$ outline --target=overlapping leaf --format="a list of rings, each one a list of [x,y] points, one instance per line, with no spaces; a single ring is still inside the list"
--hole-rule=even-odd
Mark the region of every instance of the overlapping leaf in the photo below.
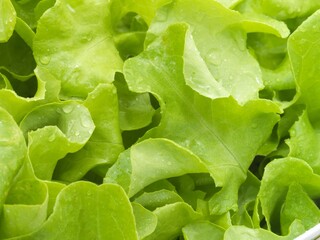
[[[153,93],[158,99],[162,108],[162,119],[160,125],[147,133],[144,138],[155,137],[166,137],[189,149],[200,157],[204,161],[218,186],[224,186],[220,197],[226,200],[226,194],[229,200],[222,204],[222,200],[218,197],[213,201],[212,206],[217,212],[221,213],[235,207],[236,197],[239,186],[246,179],[246,172],[256,152],[269,135],[278,118],[276,114],[279,110],[277,106],[270,102],[261,100],[249,102],[245,106],[241,106],[231,98],[225,98],[212,100],[198,94],[185,84],[183,72],[183,55],[185,34],[187,29],[184,24],[170,26],[163,36],[153,42],[144,53],[137,57],[129,60],[125,63],[124,74],[132,91],[143,92],[147,91]],[[225,184],[233,178],[233,186]]]
[[[109,10],[109,1],[104,0],[96,1],[71,1],[57,1],[54,7],[50,8],[39,21],[36,36],[34,40],[34,53],[37,64],[46,68],[53,75],[61,81],[61,89],[60,96],[64,98],[86,98],[87,94],[93,90],[100,83],[112,83],[116,71],[121,71],[122,61],[115,47],[112,37],[112,29]]]

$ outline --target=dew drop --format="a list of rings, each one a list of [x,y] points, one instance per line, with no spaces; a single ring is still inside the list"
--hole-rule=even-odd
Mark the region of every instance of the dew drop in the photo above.
[[[75,133],[75,136],[79,136],[80,134],[79,130],[78,132],[77,130]]]
[[[50,63],[51,59],[51,57],[49,56],[42,56],[40,59],[40,63],[44,65],[46,65]]]
[[[72,112],[74,108],[74,106],[70,105],[65,105],[65,107],[64,105],[62,109],[63,111],[63,112],[67,114]]]
[[[82,117],[81,119],[81,123],[83,127],[87,128],[91,127],[91,123],[89,119],[85,117]]]
[[[207,60],[208,58],[209,63],[214,64],[212,65],[219,66],[222,62],[222,58],[221,60],[220,56],[215,53],[211,53],[210,55],[209,53]]]

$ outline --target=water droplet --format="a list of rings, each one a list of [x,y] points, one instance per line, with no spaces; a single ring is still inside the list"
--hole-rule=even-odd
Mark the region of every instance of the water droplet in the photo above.
[[[44,65],[46,65],[50,63],[51,59],[51,57],[46,55],[41,57],[40,58],[40,63]]]
[[[91,122],[88,118],[84,117],[83,118],[82,116],[81,121],[82,126],[86,128],[91,127]]]
[[[80,134],[79,130],[78,132],[77,130],[75,133],[75,136],[79,136]]]
[[[222,62],[222,60],[219,55],[215,53],[210,53],[212,54],[209,54],[207,59],[209,62],[210,63],[216,66],[219,66]]]
[[[62,109],[63,111],[63,112],[67,114],[72,112],[74,108],[74,106],[72,105],[65,105],[65,107],[64,105]]]

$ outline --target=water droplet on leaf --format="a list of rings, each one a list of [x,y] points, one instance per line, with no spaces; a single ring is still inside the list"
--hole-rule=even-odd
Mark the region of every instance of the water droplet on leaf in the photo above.
[[[46,65],[50,63],[51,59],[51,57],[46,55],[47,56],[42,56],[40,59],[40,63],[44,65]]]
[[[65,107],[64,105],[62,109],[63,111],[63,112],[67,114],[72,112],[74,108],[74,106],[70,105],[65,105]]]
[[[86,128],[91,127],[91,122],[88,118],[84,117],[83,118],[82,116],[81,121],[82,126]]]

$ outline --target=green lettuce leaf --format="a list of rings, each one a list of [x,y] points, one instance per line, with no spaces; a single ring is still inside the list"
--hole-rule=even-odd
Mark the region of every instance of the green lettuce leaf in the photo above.
[[[257,31],[264,31],[287,36],[289,32],[284,24],[274,24],[266,23],[260,18],[252,16],[245,17],[236,12],[226,8],[214,1],[202,1],[195,5],[193,1],[177,1],[167,5],[160,9],[151,25],[146,38],[146,46],[150,45],[154,38],[162,33],[170,24],[184,22],[188,24],[190,28],[185,41],[184,62],[184,74],[188,85],[203,95],[212,98],[226,97],[230,95],[237,99],[240,103],[244,103],[251,99],[256,99],[258,96],[258,91],[263,88],[260,69],[256,61],[249,53],[246,47],[246,32]],[[237,59],[241,59],[240,63]]]
[[[318,118],[320,111],[317,103],[319,102],[319,82],[316,77],[320,71],[320,68],[318,64],[313,64],[317,61],[319,52],[318,41],[320,34],[320,27],[319,23],[320,15],[320,11],[318,11],[301,24],[295,32],[288,38],[288,51],[297,85],[297,91],[299,99],[299,102],[305,104],[307,108],[307,110],[311,124],[315,126],[319,126],[319,122]]]
[[[139,239],[142,239],[151,234],[155,229],[157,225],[157,220],[158,222],[157,216],[152,212],[148,210],[139,204],[135,202],[132,202],[132,207],[135,219],[136,224],[136,228]]]
[[[24,161],[24,164],[19,173],[15,177],[7,197],[0,220],[0,235],[2,239],[28,234],[36,230],[38,230],[45,221],[47,217],[48,204],[49,198],[47,185],[43,182],[36,179],[33,172],[29,161]]]
[[[17,16],[23,20],[28,25],[33,29],[36,28],[38,19],[36,19],[34,10],[41,0],[31,0],[33,1],[27,0],[13,0],[11,1],[17,13]]]
[[[89,93],[87,98],[83,104],[89,111],[95,128],[91,136],[83,147],[83,148],[76,152],[68,154],[63,160],[58,162],[55,170],[54,177],[61,180],[71,182],[78,180],[84,176],[88,171],[99,165],[110,165],[114,163],[118,157],[118,156],[124,149],[120,132],[119,124],[118,101],[115,87],[113,85],[99,84],[93,92]],[[89,119],[82,122],[84,132],[85,131],[90,131],[91,124]]]
[[[280,220],[281,222],[281,231],[283,235],[288,234],[288,230],[290,226],[296,219],[300,220],[302,225],[307,229],[311,228],[320,222],[320,211],[316,204],[313,202],[299,184],[293,182],[289,187],[285,202],[281,210]]]
[[[164,189],[162,189],[157,191],[151,192],[145,192],[141,194],[141,195],[134,199],[134,202],[141,204],[144,208],[151,210],[154,210],[159,207],[165,206],[165,205],[174,203],[179,202],[183,202],[183,200],[180,196],[180,195],[173,191],[171,191]]]
[[[204,240],[219,240],[223,239],[224,234],[225,230],[222,228],[208,221],[198,221],[200,222],[191,223],[182,228],[184,239],[187,240],[195,240],[199,239]]]
[[[28,154],[34,169],[35,175],[41,179],[51,180],[51,178],[57,162],[64,157],[67,153],[79,151],[90,138],[95,127],[88,109],[82,105],[72,101],[66,101],[61,103],[53,103],[40,106],[32,111],[21,121],[20,126],[26,137],[28,137]]]
[[[202,215],[194,211],[188,204],[180,202],[180,203],[169,204],[157,209],[153,212],[157,217],[158,221],[155,231],[150,235],[142,239],[149,240],[157,239],[161,240],[174,239],[180,235],[183,227],[190,223],[191,223],[197,220],[201,220],[203,217]]]
[[[104,184],[99,186],[86,182],[78,182],[69,185],[62,190],[57,198],[57,202],[55,206],[52,214],[42,226],[39,230],[31,234],[11,239],[31,240],[46,239],[50,240],[65,239],[98,239],[132,240],[138,239],[136,231],[132,207],[121,187],[109,184]]]
[[[112,29],[109,11],[109,1],[104,0],[96,1],[84,1],[72,0],[68,1],[57,1],[53,7],[46,11],[39,21],[36,35],[34,39],[34,54],[37,64],[45,68],[61,82],[60,98],[86,98],[88,93],[92,91],[99,83],[112,83],[116,71],[121,71],[122,65],[122,61],[115,47],[112,37]]]
[[[305,160],[313,169],[316,174],[320,174],[320,156],[318,151],[318,147],[320,143],[320,136],[317,130],[313,128],[308,118],[308,114],[305,110],[304,112],[300,117],[298,121],[294,124],[290,130],[290,139],[288,139],[287,143],[290,147],[290,151],[289,156],[299,158]]]
[[[320,1],[246,0],[0,0],[0,240],[72,240],[113,239],[144,240],[268,239],[290,240],[300,235],[320,222],[320,162],[319,149],[320,111],[319,72]]]
[[[23,136],[22,131],[21,131],[12,117],[7,111],[0,107],[0,150],[1,154],[0,163],[1,172],[0,177],[0,212],[2,212],[2,207],[6,200],[11,185],[14,178],[17,174],[23,163],[26,157],[27,151],[26,143]]]
[[[7,42],[11,36],[14,30],[14,28],[16,21],[16,12],[10,0],[2,0],[0,4],[0,43],[3,42]]]
[[[254,206],[260,187],[260,181],[250,172],[249,171],[247,176],[248,176],[246,180],[241,186],[239,189],[238,210],[235,214],[232,215],[232,223],[235,225],[243,225],[254,229],[254,225],[252,213],[254,210]]]
[[[32,29],[31,29],[29,25],[21,19],[18,16],[16,20],[15,30],[19,35],[32,50],[33,46],[33,41],[35,34]]]
[[[290,19],[304,16],[309,15],[319,8],[320,7],[320,3],[316,1],[309,0],[305,1],[300,0],[296,1],[290,0],[292,1],[276,0],[264,0],[260,2],[264,13],[278,19]]]
[[[238,105],[236,101],[231,98],[211,99],[201,96],[185,84],[182,59],[184,47],[184,40],[187,28],[181,24],[170,26],[163,36],[152,43],[144,53],[125,62],[124,73],[130,89],[137,92],[150,92],[156,96],[162,109],[162,117],[160,125],[152,129],[145,135],[144,139],[153,137],[170,139],[190,150],[201,158],[205,163],[217,186],[226,186],[212,203],[214,211],[221,214],[236,206],[238,188],[245,179],[247,170],[257,151],[270,134],[274,125],[278,120],[277,113],[280,111],[277,106],[270,102],[262,100],[252,101],[243,106]],[[237,135],[241,142],[235,138],[234,129],[237,129]],[[233,178],[233,186],[225,185]]]
[[[269,230],[280,232],[280,211],[281,207],[285,201],[286,195],[291,184],[295,183],[300,184],[302,188],[311,199],[315,199],[320,198],[320,176],[313,173],[312,168],[304,161],[296,158],[289,157],[281,159],[276,159],[267,165],[261,182],[261,186],[258,194],[258,198],[261,203],[262,211],[266,221]]]
[[[150,101],[150,97],[148,93],[144,93],[140,94],[133,92],[129,90],[124,78],[123,79],[123,75],[116,75],[116,80],[114,83],[117,88],[117,90],[119,101],[119,121],[120,127],[122,131],[127,131],[139,129],[147,126],[152,122],[152,118],[155,112],[152,106]]]
[[[116,183],[122,186],[128,194],[129,197],[131,197],[150,184],[159,180],[190,173],[207,172],[208,170],[199,158],[186,149],[167,139],[149,139],[137,144],[122,153],[117,161],[108,171],[104,180],[104,182]]]
[[[230,240],[234,239],[245,240],[257,240],[255,239],[264,240],[289,240],[294,239],[306,230],[303,227],[300,222],[296,221],[291,225],[291,226],[289,235],[284,236],[280,236],[273,233],[267,230],[260,228],[256,229],[248,228],[244,226],[233,226],[226,230],[224,237],[224,240]]]

